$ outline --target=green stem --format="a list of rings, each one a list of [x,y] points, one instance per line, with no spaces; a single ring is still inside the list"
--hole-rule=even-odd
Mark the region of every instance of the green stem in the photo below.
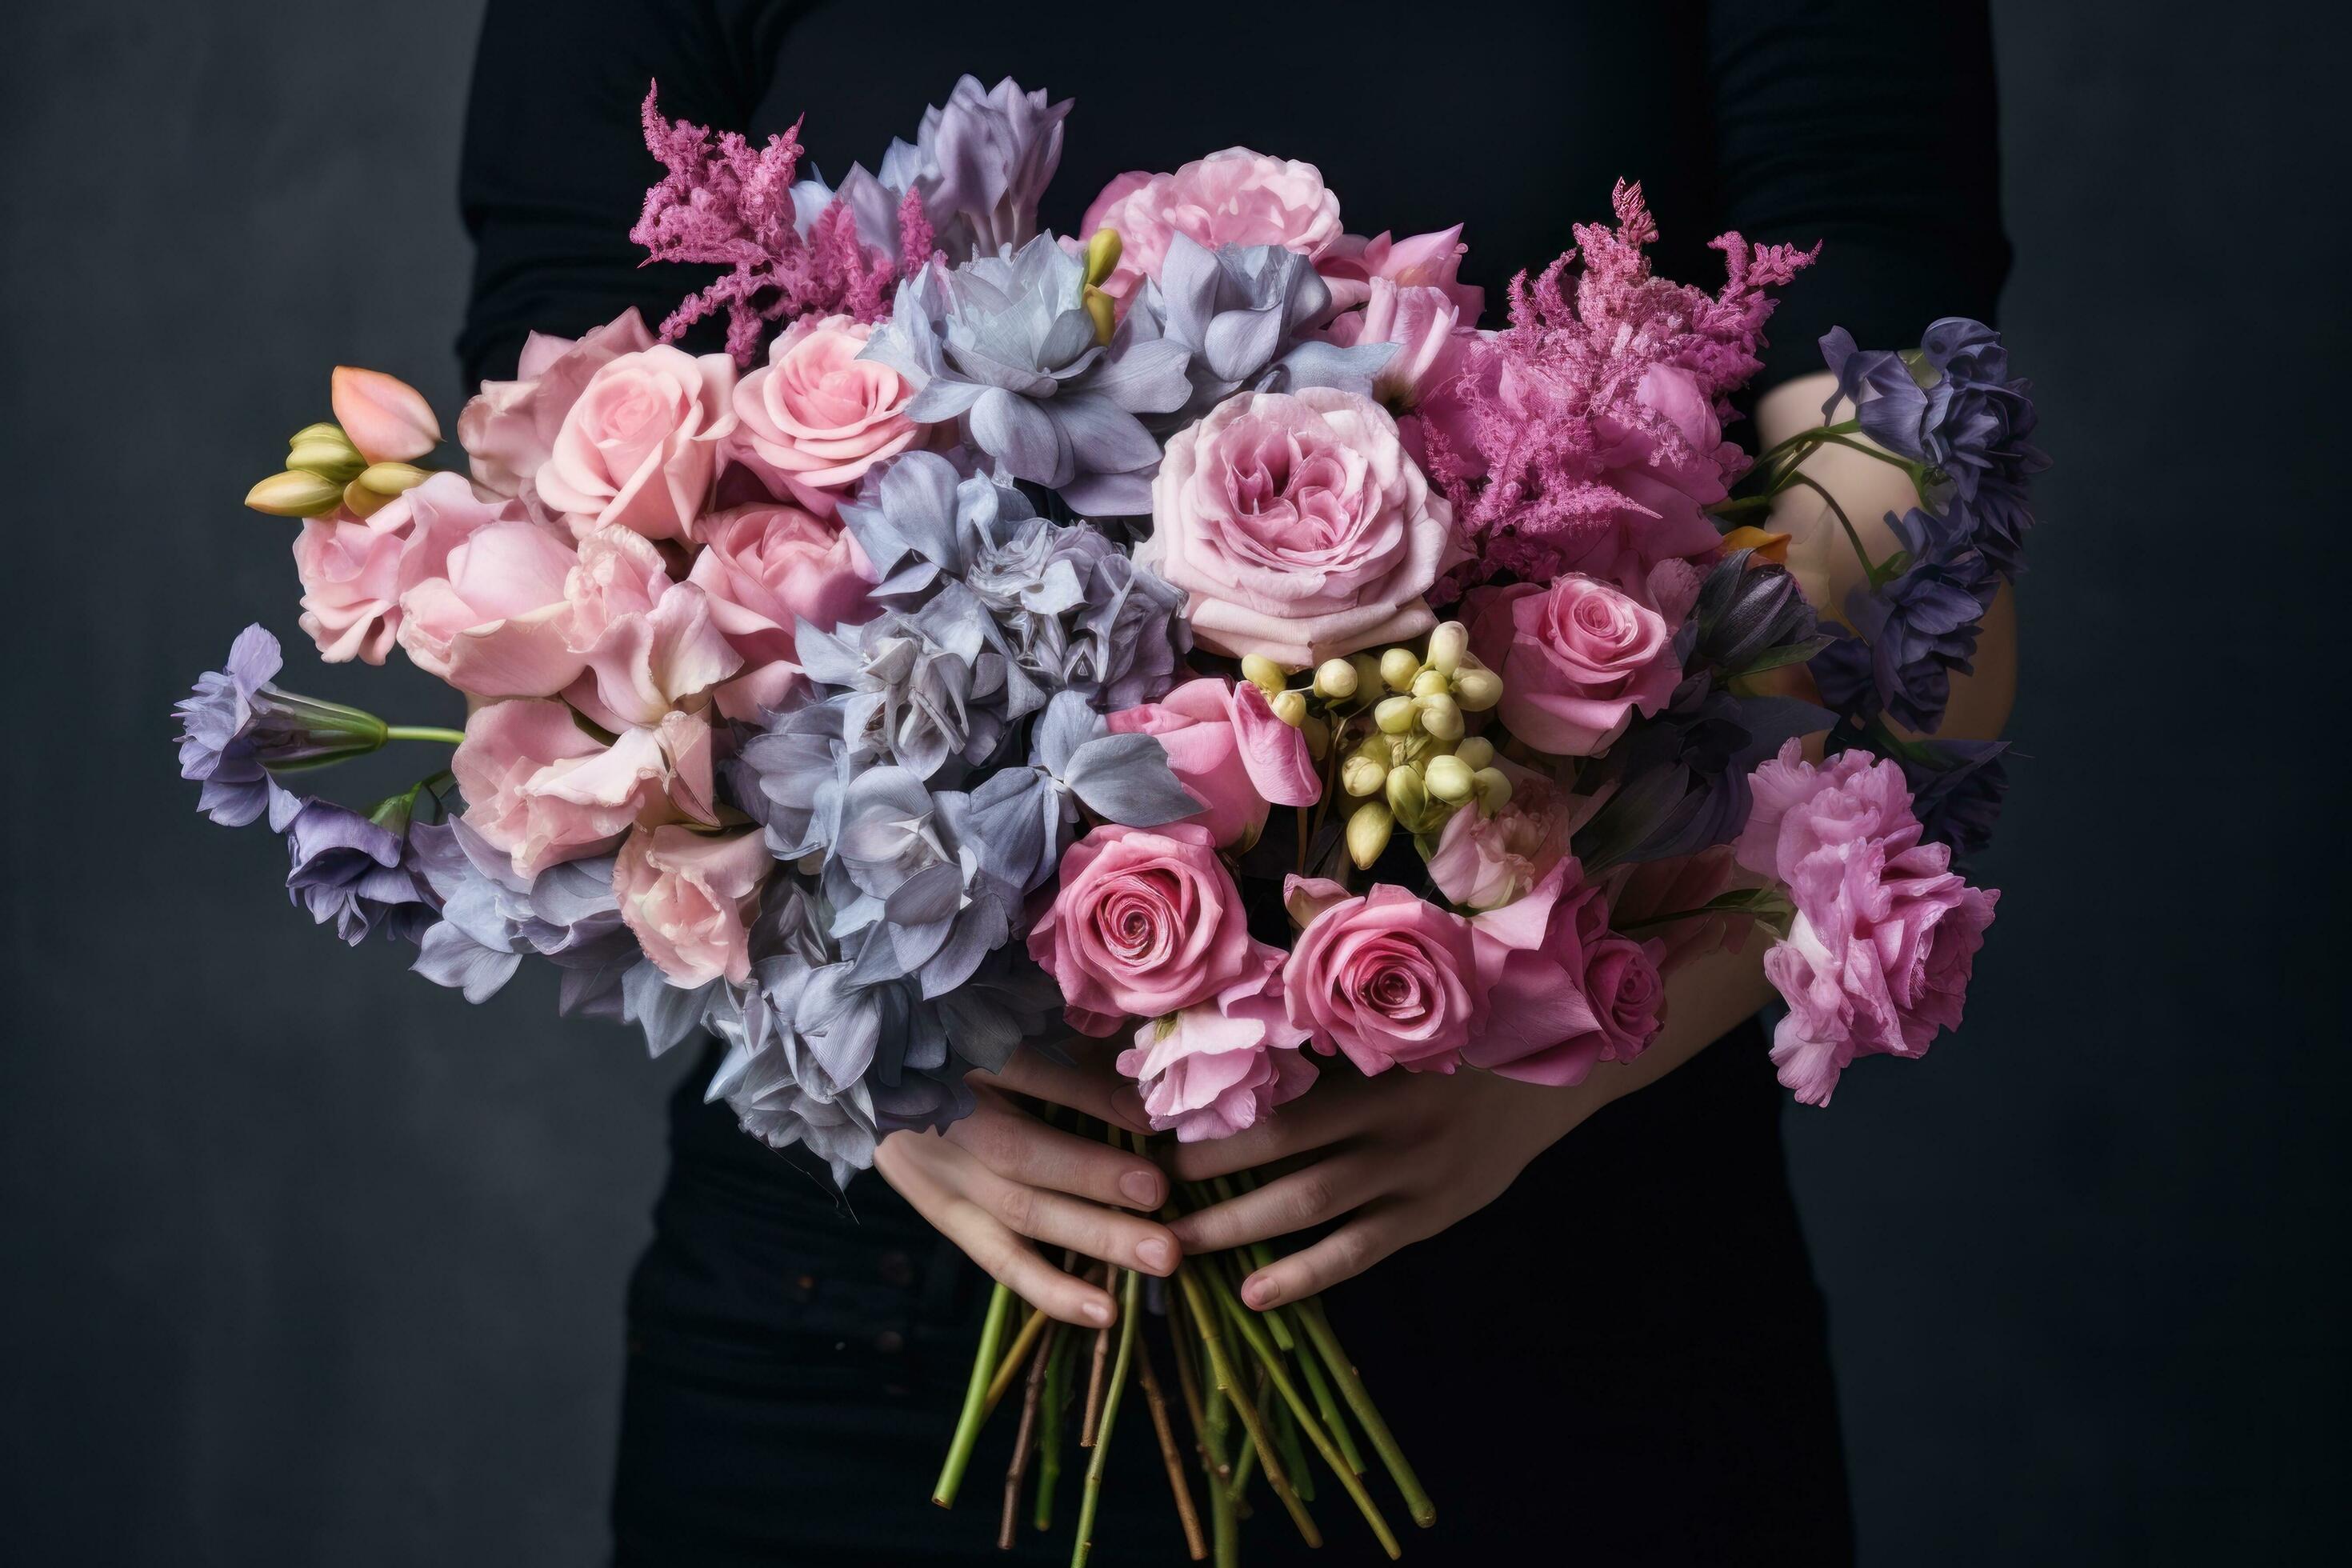
[[[1043,1415],[1045,1422],[1040,1436],[1040,1466],[1034,1521],[1035,1529],[1042,1532],[1051,1528],[1053,1498],[1063,1467],[1063,1421],[1067,1397],[1068,1369],[1079,1336],[1067,1333],[1055,1336],[1048,1361]]]
[[[1126,1271],[1121,1294],[1121,1328],[1116,1359],[1104,1396],[1094,1448],[1084,1480],[1072,1568],[1085,1568],[1091,1550],[1093,1531],[1112,1429],[1120,1404],[1122,1391],[1130,1375],[1141,1313],[1140,1276],[1134,1270]]]
[[[466,738],[463,731],[441,727],[392,725],[385,728],[386,741],[401,740],[426,742],[454,744],[461,743]]]
[[[985,1413],[987,1393],[997,1363],[1013,1294],[1008,1287],[1001,1283],[993,1286],[964,1402],[932,1499],[939,1507],[951,1507],[972,1453]]]
[[[1879,566],[1872,558],[1860,538],[1857,531],[1842,506],[1827,489],[1808,476],[1800,474],[1793,477],[1796,482],[1811,489],[1821,496],[1839,521],[1872,585],[1875,586],[1881,581]]]
[[[1339,1387],[1341,1396],[1357,1419],[1406,1501],[1409,1513],[1418,1526],[1428,1528],[1435,1520],[1433,1505],[1330,1329],[1319,1299],[1310,1297],[1297,1304],[1297,1317]]]
[[[1321,1534],[1281,1468],[1265,1431],[1228,1355],[1218,1323],[1220,1312],[1208,1301],[1199,1269],[1188,1262],[1178,1266],[1176,1278],[1210,1363],[1213,1382],[1223,1391],[1233,1409],[1256,1444],[1267,1480],[1309,1547],[1321,1547]]]

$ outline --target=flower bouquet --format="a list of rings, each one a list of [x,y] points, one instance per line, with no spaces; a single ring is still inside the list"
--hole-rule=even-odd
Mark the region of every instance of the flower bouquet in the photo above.
[[[1780,286],[1811,253],[1719,237],[1728,278],[1713,292],[1655,277],[1638,185],[1483,328],[1459,234],[1354,236],[1314,167],[1235,149],[1105,189],[1076,238],[1037,231],[1069,104],[966,78],[908,142],[830,186],[803,165],[797,128],[760,146],[643,110],[659,179],[633,233],[650,258],[724,268],[653,331],[632,310],[577,339],[532,336],[512,380],[486,383],[457,420],[466,472],[426,468],[441,430],[425,398],[388,375],[347,368],[249,506],[294,519],[303,627],[325,660],[383,663],[395,648],[467,698],[464,729],[401,725],[280,689],[278,645],[256,626],[182,705],[181,765],[214,820],[280,832],[293,899],[353,944],[378,930],[417,947],[416,971],[479,1002],[534,954],[559,966],[565,1011],[636,1024],[656,1055],[705,1030],[726,1047],[708,1092],[770,1145],[806,1145],[845,1183],[892,1131],[946,1126],[1014,1050],[1116,1050],[1156,1131],[1190,1142],[1246,1130],[1333,1072],[1482,1070],[1557,1086],[1638,1056],[1658,1034],[1668,972],[1761,924],[1787,1008],[1771,1055],[1799,1100],[1822,1105],[1859,1055],[1917,1056],[1953,1026],[1995,900],[1951,865],[1987,837],[2004,784],[2001,747],[1931,739],[1994,592],[2021,568],[2033,408],[1987,328],[1947,319],[1902,353],[1822,342],[1849,414],[1751,458],[1723,434]],[[1051,1521],[1071,1425],[1086,1458],[1072,1561],[1087,1559],[1106,1447],[1130,1385],[1146,1405],[1192,1556],[1230,1562],[1255,1479],[1311,1542],[1318,1472],[1397,1555],[1373,1479],[1384,1474],[1418,1525],[1435,1512],[1318,1300],[1243,1300],[1269,1253],[1185,1258],[1163,1282],[1105,1263],[1095,1277],[1125,1302],[1116,1327],[1080,1332],[994,1294],[936,1500],[955,1501],[982,1420],[1020,1390],[1001,1535]],[[1809,605],[1761,521],[1814,450],[1834,443],[1898,465],[1918,490],[1891,559],[1873,559],[1851,604]],[[454,745],[446,764],[365,811],[297,792],[310,769],[399,742]],[[723,350],[677,346],[705,318],[724,318]],[[1223,1182],[1176,1192],[1178,1209],[1231,1195]],[[1137,1132],[1047,1114],[1140,1152]]]

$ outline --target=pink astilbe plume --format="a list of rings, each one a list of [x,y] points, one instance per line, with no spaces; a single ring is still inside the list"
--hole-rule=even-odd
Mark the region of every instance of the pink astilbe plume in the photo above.
[[[684,121],[669,121],[658,110],[656,83],[641,106],[646,147],[668,172],[650,188],[630,239],[648,251],[647,260],[726,266],[729,273],[687,299],[661,323],[659,337],[668,342],[723,306],[729,317],[726,349],[741,367],[755,363],[765,324],[814,314],[844,314],[866,323],[887,315],[896,282],[917,270],[931,258],[932,232],[918,195],[910,189],[900,205],[900,259],[860,243],[851,210],[837,198],[820,214],[804,237],[796,226],[793,185],[802,153],[799,121],[756,150],[738,132],[717,132]]]
[[[1543,583],[1602,546],[1612,533],[1658,517],[1662,485],[1691,510],[1719,496],[1749,463],[1737,444],[1721,439],[1720,422],[1733,416],[1729,396],[1759,368],[1764,323],[1776,304],[1766,290],[1785,284],[1819,253],[1789,246],[1751,247],[1734,232],[1710,242],[1726,256],[1728,279],[1717,294],[1654,276],[1645,248],[1658,235],[1638,184],[1619,183],[1612,195],[1617,225],[1577,225],[1577,245],[1531,279],[1524,271],[1511,282],[1508,328],[1475,348],[1462,374],[1437,397],[1424,435],[1432,468],[1454,501],[1465,543],[1475,554],[1450,580],[1456,591],[1506,572]],[[1568,268],[1581,252],[1583,265],[1570,294]]]

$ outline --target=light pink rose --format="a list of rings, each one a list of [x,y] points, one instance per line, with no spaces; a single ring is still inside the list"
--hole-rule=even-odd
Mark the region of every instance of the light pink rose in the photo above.
[[[548,458],[534,478],[544,504],[565,515],[577,537],[607,526],[621,526],[649,539],[692,541],[697,522],[712,502],[721,453],[736,431],[733,362],[725,353],[693,356],[667,344],[615,356],[594,372],[563,418]]]
[[[1180,1142],[1195,1142],[1228,1136],[1249,1128],[1276,1106],[1306,1092],[1318,1071],[1298,1050],[1308,1032],[1288,1022],[1280,995],[1281,949],[1260,943],[1253,972],[1213,999],[1146,1022],[1135,1032],[1135,1046],[1120,1054],[1116,1064],[1120,1072],[1137,1080],[1150,1125],[1157,1131],[1174,1131]]]
[[[1397,351],[1374,379],[1374,395],[1389,408],[1403,412],[1418,405],[1428,390],[1445,384],[1460,373],[1476,334],[1462,321],[1453,301],[1443,289],[1429,286],[1401,286],[1382,278],[1367,284],[1368,296],[1360,308],[1341,312],[1316,335],[1342,348],[1390,342]]]
[[[1478,658],[1501,674],[1504,690],[1497,710],[1513,735],[1538,750],[1561,757],[1587,757],[1601,753],[1627,728],[1635,713],[1652,715],[1666,703],[1682,677],[1670,626],[1657,611],[1608,583],[1579,573],[1559,577],[1548,590],[1528,583],[1475,590],[1465,600],[1472,648]]]
[[[1124,1016],[1157,1017],[1213,998],[1263,965],[1262,945],[1250,937],[1241,897],[1206,827],[1180,822],[1150,830],[1106,824],[1071,846],[1062,858],[1056,898],[1029,932],[1028,952],[1053,974],[1066,1000],[1066,1016],[1074,1028],[1100,1037],[1115,1033]]]
[[[1293,876],[1286,880],[1286,900],[1302,927],[1286,962],[1283,978],[1286,1009],[1292,1025],[1310,1031],[1314,1047],[1326,1055],[1341,1051],[1367,1076],[1401,1065],[1408,1070],[1451,1072],[1488,1021],[1487,990],[1478,966],[1475,933],[1470,922],[1391,885],[1376,884],[1362,897],[1350,897],[1338,882]]]
[[[569,539],[543,523],[523,520],[520,505],[510,502],[499,521],[484,525],[450,551],[443,574],[426,578],[402,595],[399,640],[415,665],[477,697],[547,697],[556,695],[580,675],[583,664],[566,644],[566,583],[577,559]]]
[[[1491,815],[1474,806],[1457,810],[1448,819],[1426,863],[1433,882],[1452,903],[1475,910],[1497,908],[1524,897],[1566,854],[1570,837],[1591,809],[1590,797],[1576,797],[1539,773],[1498,758],[1495,764],[1512,782],[1511,798]]]
[[[1202,677],[1177,687],[1160,700],[1108,715],[1111,733],[1146,733],[1160,739],[1172,772],[1204,809],[1187,820],[1206,826],[1222,847],[1244,847],[1256,840],[1273,805],[1309,806],[1320,798],[1321,784],[1303,732],[1276,719],[1264,691],[1254,684]]]
[[[611,322],[594,329],[577,340],[530,332],[520,353],[516,381],[487,381],[459,414],[458,441],[468,454],[475,481],[499,495],[520,499],[539,511],[535,478],[551,453],[563,421],[593,374],[614,358],[652,348],[656,341],[634,306]]]
[[[757,828],[714,835],[679,825],[634,827],[616,858],[612,882],[623,922],[636,938],[645,953],[674,984],[690,989],[721,978],[739,985],[749,980],[751,968],[749,927],[758,910],[761,887],[775,865]]]
[[[1451,560],[1453,511],[1402,448],[1395,419],[1367,397],[1336,389],[1310,388],[1293,393],[1243,393],[1171,438],[1153,488],[1153,531],[1135,555],[1188,595],[1186,614],[1201,644],[1234,656],[1259,654],[1294,668],[1421,634],[1435,623],[1423,595]]]
[[[835,493],[848,489],[875,464],[914,445],[923,429],[903,413],[915,390],[885,363],[860,358],[872,328],[847,316],[800,318],[771,343],[768,363],[751,372],[734,387],[733,405],[739,423],[734,450],[776,489],[829,514]]]
[[[1664,996],[1659,964],[1664,944],[1641,942],[1610,930],[1610,908],[1600,888],[1584,883],[1575,860],[1558,862],[1525,898],[1474,918],[1481,963],[1492,1000],[1488,1026],[1465,1051],[1465,1061],[1517,1080],[1558,1086],[1581,1082],[1599,1061],[1631,1060],[1649,1046],[1662,1025]]]
[[[656,727],[625,730],[608,746],[583,731],[564,703],[520,699],[491,704],[473,712],[450,765],[467,805],[464,818],[489,843],[510,855],[517,875],[530,879],[552,864],[595,855],[614,846],[632,826],[680,820],[715,823],[709,725],[701,713],[667,713]]]
[[[460,475],[436,474],[387,503],[368,519],[359,521],[341,511],[305,521],[292,549],[303,593],[300,623],[328,663],[356,659],[380,666],[394,642],[401,624],[400,597],[419,582],[443,573],[449,552],[477,529],[512,515],[496,503],[480,500]]]
[[[1098,195],[1082,219],[1081,237],[1107,226],[1118,231],[1123,243],[1120,260],[1102,288],[1124,307],[1145,278],[1159,279],[1172,235],[1181,233],[1212,249],[1221,245],[1276,245],[1316,258],[1342,239],[1338,197],[1326,187],[1315,164],[1268,156],[1235,146],[1184,165],[1172,174],[1129,173],[1115,179]]]
[[[662,552],[642,536],[619,526],[605,526],[584,536],[566,583],[568,646],[587,671],[567,694],[572,702],[606,729],[656,723],[663,714],[735,673],[743,662],[717,625],[709,597],[697,584],[672,583]]]
[[[441,438],[439,425],[429,403],[416,389],[389,374],[349,366],[336,366],[331,375],[331,404],[336,421],[365,462],[412,461],[429,453]]]
[[[1444,294],[1465,328],[1475,327],[1483,310],[1484,289],[1459,282],[1459,267],[1468,247],[1461,241],[1462,226],[1457,224],[1446,229],[1394,240],[1387,231],[1376,237],[1344,236],[1317,258],[1317,269],[1331,291],[1334,310],[1349,310],[1365,304],[1375,281],[1384,281],[1404,288],[1435,288]]]
[[[793,630],[798,618],[826,631],[871,615],[869,565],[847,530],[792,506],[769,503],[735,508],[705,520],[706,547],[696,558],[687,579],[707,595],[713,622],[742,659],[745,672],[720,689],[719,706],[732,717],[754,718],[759,701],[773,707],[791,689],[798,676]],[[739,696],[754,705],[738,714],[733,699]]]
[[[1925,841],[1898,764],[1850,749],[1819,768],[1803,761],[1799,742],[1792,741],[1750,776],[1754,809],[1737,847],[1742,866],[1786,883],[1796,908],[1789,936],[1766,953],[1765,971],[1790,1009],[1777,1027],[1771,1053],[1781,1082],[1804,1104],[1827,1105],[1843,1069],[1859,1056],[1880,1054],[1922,1056],[1940,1029],[1958,1027],[1974,959],[1992,918],[1999,892],[1972,887],[1949,869],[1949,847]]]

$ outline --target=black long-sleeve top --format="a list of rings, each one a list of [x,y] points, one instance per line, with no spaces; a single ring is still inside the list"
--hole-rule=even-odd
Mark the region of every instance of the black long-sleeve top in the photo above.
[[[467,377],[509,374],[527,331],[575,334],[635,303],[656,320],[710,269],[643,268],[626,233],[658,168],[643,147],[637,108],[656,79],[666,114],[764,136],[803,117],[810,161],[829,177],[877,161],[965,72],[1076,99],[1044,220],[1067,233],[1106,182],[1127,170],[1165,170],[1231,144],[1318,164],[1351,233],[1407,235],[1465,223],[1466,279],[1489,289],[1488,325],[1500,319],[1503,284],[1569,247],[1572,222],[1606,220],[1613,180],[1640,178],[1662,228],[1660,268],[1688,282],[1720,279],[1706,241],[1730,227],[1756,241],[1827,242],[1819,263],[1785,291],[1759,386],[1819,367],[1815,339],[1842,323],[1865,344],[1904,345],[1937,314],[1990,316],[2010,258],[1999,216],[1994,100],[1986,7],[1969,0],[1652,0],[1648,5],[1219,1],[1115,5],[955,0],[490,0],[481,42],[462,169],[463,211],[479,248],[473,297],[459,347]]]

